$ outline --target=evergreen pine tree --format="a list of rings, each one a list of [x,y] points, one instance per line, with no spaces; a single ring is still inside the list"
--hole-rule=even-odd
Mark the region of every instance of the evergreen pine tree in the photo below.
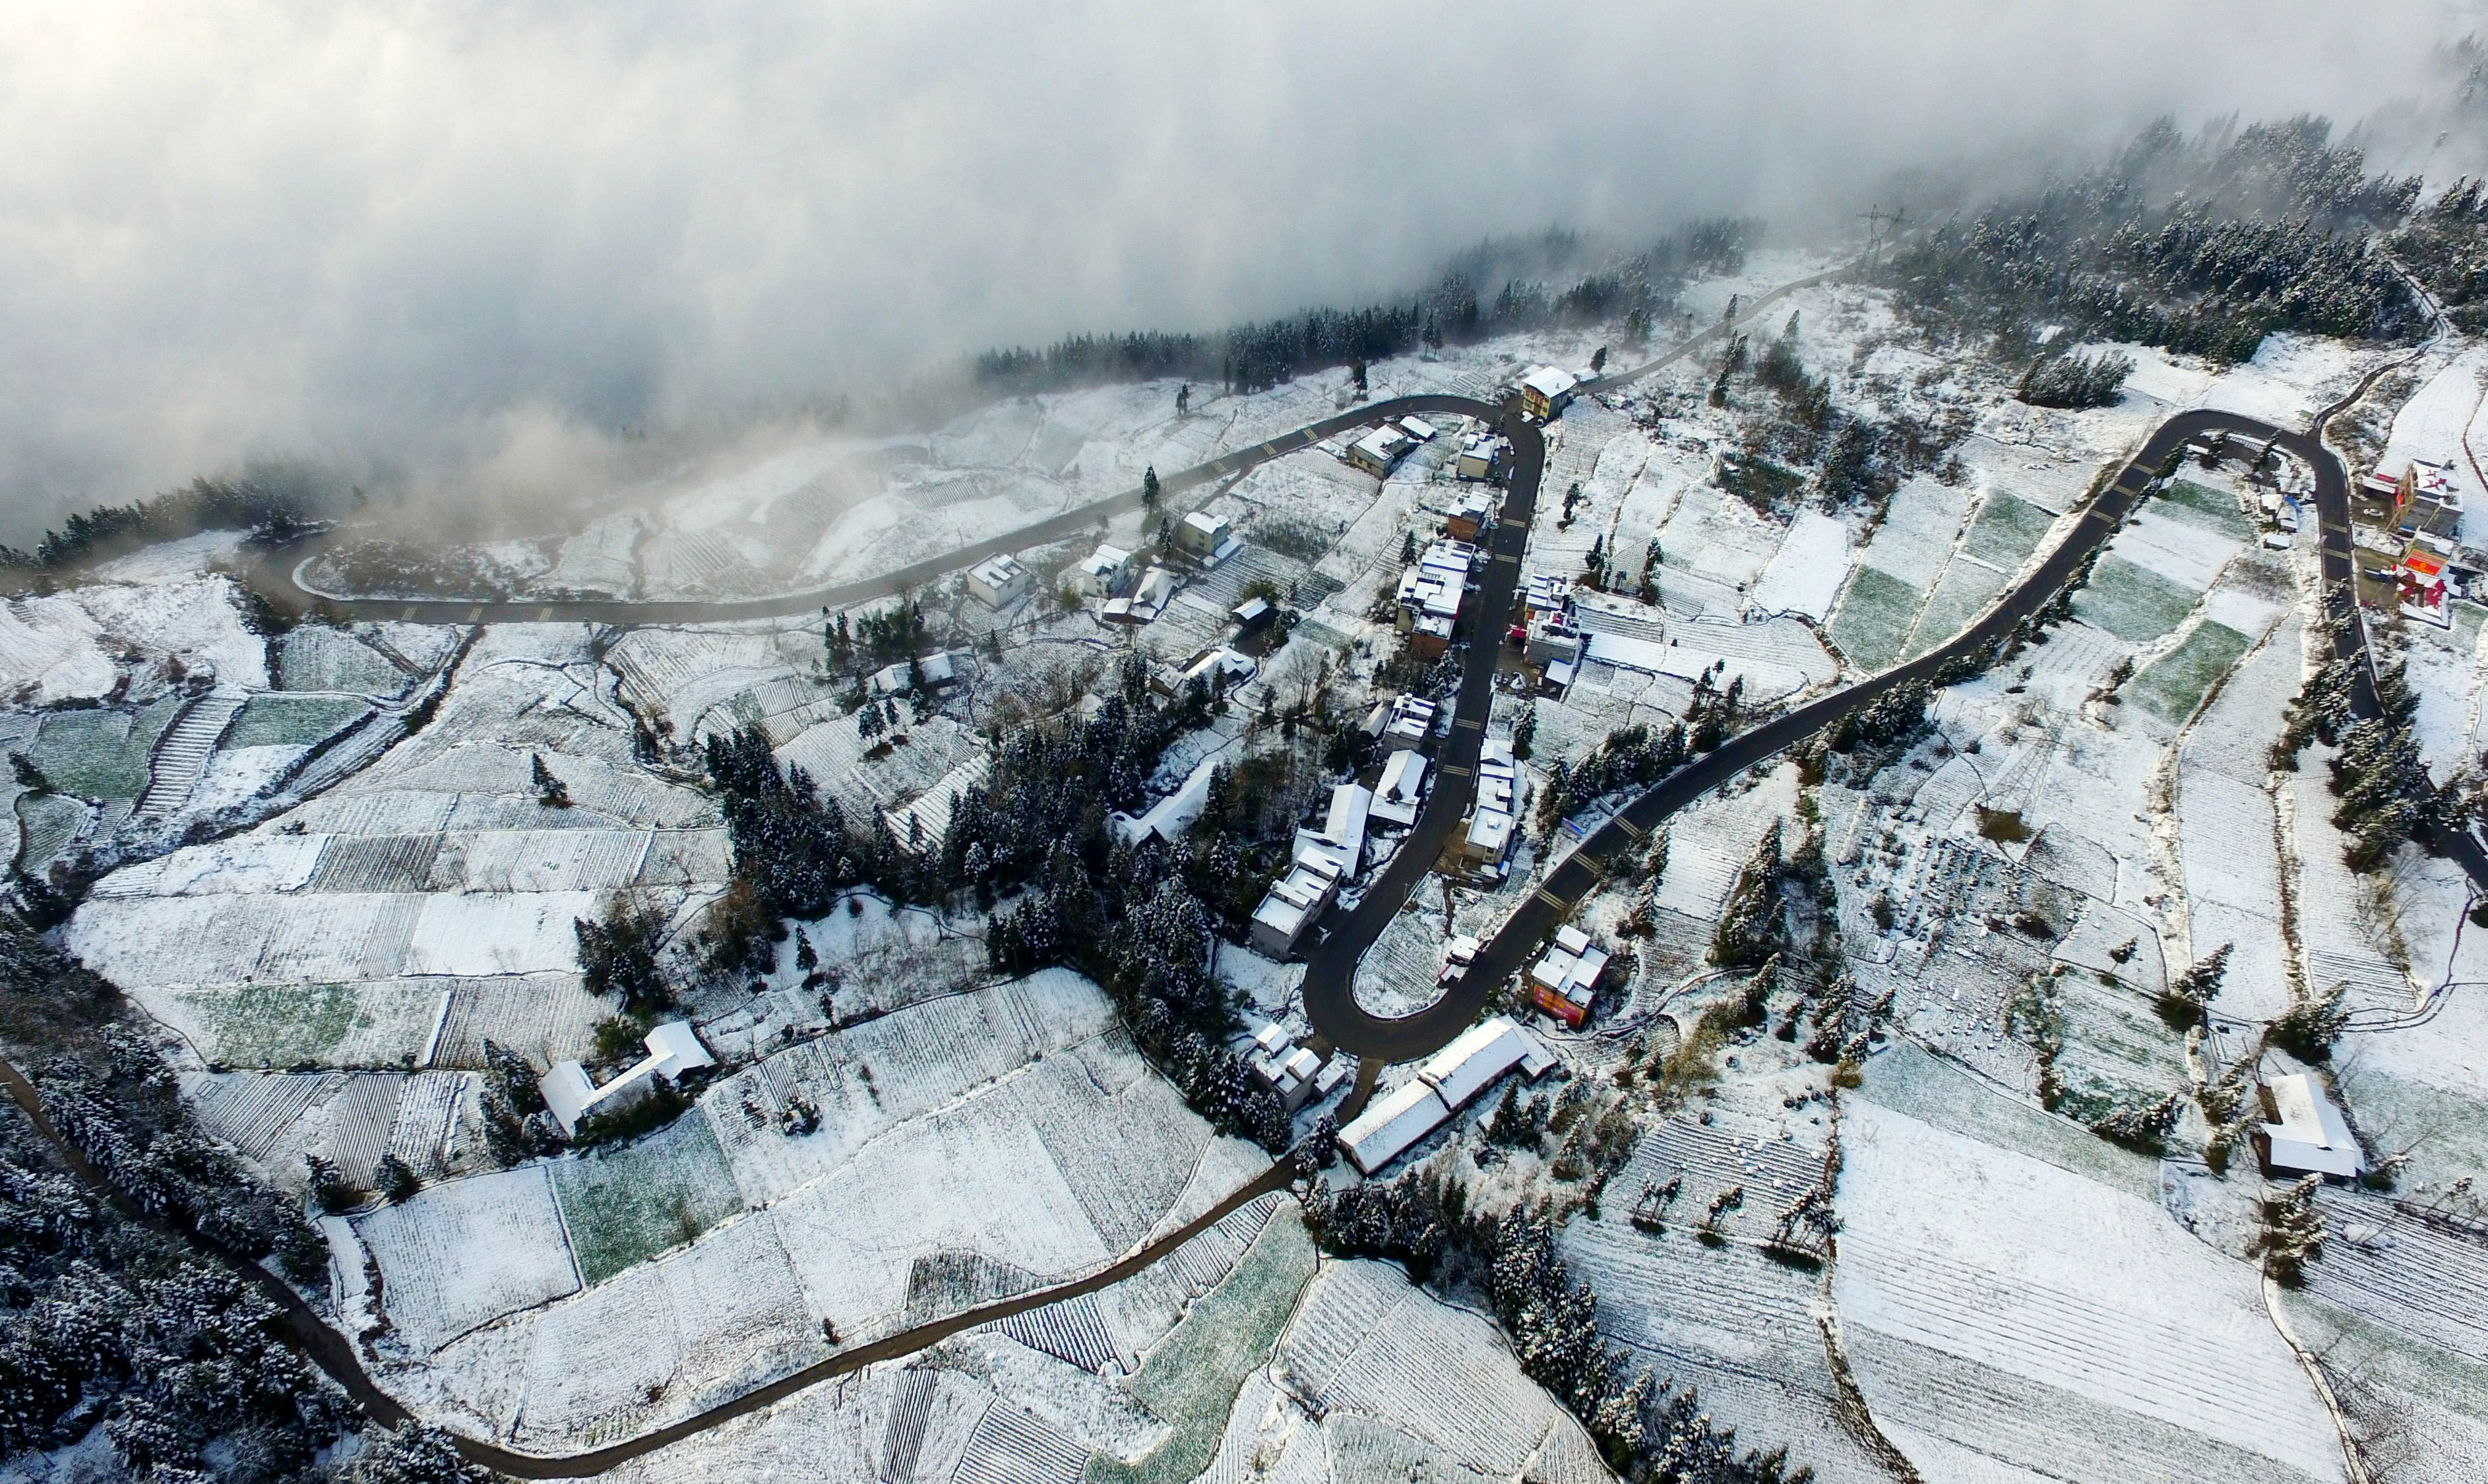
[[[1142,500],[1145,508],[1153,511],[1157,508],[1161,497],[1161,483],[1152,464],[1145,468],[1142,489]]]

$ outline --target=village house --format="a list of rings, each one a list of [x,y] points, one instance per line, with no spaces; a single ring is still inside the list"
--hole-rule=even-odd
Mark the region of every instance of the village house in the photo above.
[[[965,584],[969,595],[992,609],[999,609],[1016,601],[1028,592],[1032,582],[1032,575],[1014,556],[1005,553],[993,556],[972,568],[965,576]]]
[[[565,1135],[575,1137],[581,1122],[592,1115],[613,1111],[636,1103],[656,1089],[660,1078],[670,1083],[692,1069],[714,1066],[715,1061],[688,1021],[673,1021],[653,1027],[643,1039],[649,1055],[601,1086],[594,1083],[579,1060],[557,1061],[538,1081],[548,1108]]]

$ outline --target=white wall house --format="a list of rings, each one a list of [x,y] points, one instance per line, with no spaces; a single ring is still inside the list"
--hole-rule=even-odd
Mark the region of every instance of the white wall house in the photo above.
[[[1015,602],[1029,591],[1032,581],[1032,575],[1013,555],[1003,553],[989,558],[970,570],[965,578],[968,593],[990,608],[998,609]]]
[[[692,1069],[716,1065],[688,1021],[674,1021],[654,1027],[643,1039],[650,1054],[601,1087],[595,1084],[578,1060],[555,1063],[540,1079],[540,1089],[552,1115],[566,1135],[575,1136],[580,1122],[590,1115],[626,1106],[652,1091],[660,1078],[671,1082]]]

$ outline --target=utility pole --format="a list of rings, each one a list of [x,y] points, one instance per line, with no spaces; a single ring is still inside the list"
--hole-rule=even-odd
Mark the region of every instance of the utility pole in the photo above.
[[[1872,205],[1868,213],[1859,213],[1859,218],[1870,223],[1867,262],[1870,274],[1880,266],[1880,250],[1882,241],[1881,229],[1887,223],[1892,227],[1895,239],[1906,219],[1906,205],[1897,208],[1895,213],[1881,213],[1879,202]]]

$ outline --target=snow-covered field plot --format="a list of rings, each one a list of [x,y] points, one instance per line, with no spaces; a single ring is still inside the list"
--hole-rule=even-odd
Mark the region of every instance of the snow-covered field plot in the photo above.
[[[304,1155],[325,1157],[351,1182],[366,1186],[381,1156],[394,1153],[420,1175],[437,1175],[444,1167],[461,1107],[474,1091],[471,1075],[451,1073],[380,1073],[233,1074],[192,1073],[182,1083],[202,1129],[233,1145],[270,1183],[292,1191],[305,1184]]]
[[[787,705],[775,708],[757,703],[767,688],[815,672],[826,655],[818,628],[798,629],[756,628],[636,629],[613,645],[606,656],[632,706],[653,719],[669,723],[677,740],[699,742],[710,731],[754,722],[769,727],[773,742],[781,744],[812,722],[839,713],[833,704],[817,715]],[[828,703],[832,694],[826,686],[811,686],[801,699]],[[749,691],[754,699],[735,705]]]
[[[1651,1234],[1631,1226],[1626,1215],[1640,1187],[1639,1158],[1614,1184],[1598,1218],[1576,1217],[1563,1231],[1562,1251],[1572,1272],[1597,1291],[1602,1330],[1661,1380],[1699,1390],[1705,1411],[1723,1425],[1735,1425],[1740,1447],[1789,1447],[1791,1463],[1810,1466],[1826,1484],[1850,1484],[1887,1477],[1837,1420],[1837,1393],[1815,1307],[1818,1277],[1776,1262],[1742,1241],[1715,1247],[1701,1244],[1691,1232],[1715,1189],[1694,1192],[1690,1179],[1664,1234]],[[1759,1187],[1748,1188],[1748,1205],[1760,1207],[1766,1195]]]
[[[400,1340],[418,1354],[428,1353],[492,1320],[579,1291],[580,1279],[562,1230],[551,1178],[544,1165],[531,1166],[430,1185],[412,1201],[388,1205],[353,1222],[354,1234],[381,1270],[388,1316]]]
[[[1897,658],[1911,630],[1917,610],[1945,573],[1973,493],[1922,476],[1907,484],[1893,496],[1886,518],[1859,554],[1858,564],[1832,621],[1832,634],[1852,662],[1861,670],[1878,670]]]
[[[365,715],[371,708],[357,697],[269,692],[250,697],[224,734],[223,744],[235,748],[315,745]]]
[[[1236,1399],[1217,1457],[1240,1477],[1258,1460],[1279,1457],[1302,1472],[1272,1470],[1280,1477],[1346,1480],[1387,1477],[1530,1478],[1569,1483],[1607,1478],[1595,1447],[1577,1422],[1522,1373],[1496,1328],[1478,1315],[1444,1304],[1412,1284],[1398,1266],[1368,1261],[1324,1261],[1279,1342],[1277,1361]]]
[[[1151,1269],[1102,1291],[955,1336],[910,1359],[867,1367],[617,1468],[613,1476],[627,1480],[750,1479],[961,1481],[967,1484],[1078,1484],[1079,1480],[1244,1478],[1291,1443],[1312,1470],[1274,1477],[1358,1484],[1376,1475],[1345,1466],[1332,1471],[1318,1427],[1306,1418],[1301,1442],[1263,1442],[1256,1432],[1291,1405],[1261,1366],[1313,1270],[1314,1254],[1291,1207],[1282,1220],[1269,1220],[1277,1196],[1235,1213],[1259,1219],[1230,1244],[1215,1227]],[[1065,1353],[1064,1335],[1140,1287],[1173,1289],[1149,1336],[1150,1361],[1122,1356],[1126,1381],[1099,1374],[1116,1358]],[[1217,1268],[1189,1288],[1171,1270],[1194,1267],[1196,1251],[1219,1246]],[[1597,1475],[1541,1473],[1552,1484]]]
[[[696,791],[657,777],[632,761],[628,717],[598,696],[577,630],[518,627],[492,630],[471,652],[431,723],[334,788],[250,833],[183,851],[105,878],[70,925],[70,937],[82,958],[191,1040],[206,1059],[241,1066],[409,1064],[427,1050],[444,992],[468,991],[460,1047],[488,1035],[516,1047],[576,1050],[602,1010],[576,990],[575,918],[596,914],[608,891],[636,886],[666,908],[686,889],[683,862],[718,862],[714,804]],[[535,987],[511,998],[523,1022],[502,1031],[473,1023],[475,983],[507,975]],[[538,755],[570,792],[572,807],[541,803],[529,774]],[[676,867],[651,878],[644,862],[662,856]]]
[[[2241,537],[2224,534],[2172,499],[2148,506],[2132,518],[2100,556],[2089,581],[2076,596],[2073,608],[2080,619],[2132,643],[2147,644],[2174,630],[2245,542]]]
[[[286,633],[279,652],[279,682],[285,690],[347,692],[394,698],[404,692],[411,679],[410,671],[361,636],[364,632],[308,621]]]
[[[2351,873],[2343,857],[2344,837],[2331,820],[2337,803],[2329,787],[2330,750],[2317,745],[2303,753],[2298,770],[2282,780],[2292,809],[2290,827],[2298,873],[2293,898],[2307,987],[2319,994],[2343,986],[2349,1008],[2398,1018],[2415,1009],[2416,992],[2407,968],[2394,960],[2387,916],[2369,907],[2390,899],[2380,881]]]
[[[2282,1292],[2282,1305],[2299,1339],[2325,1358],[2326,1373],[2364,1441],[2362,1450],[2371,1477],[2423,1484],[2466,1484],[2488,1475],[2488,1367],[2413,1337],[2410,1333],[2303,1290]]]
[[[431,1355],[382,1368],[385,1383],[428,1417],[476,1429],[523,1448],[563,1453],[627,1438],[724,1401],[828,1354],[818,1318],[806,1308],[768,1212],[727,1224],[700,1242],[544,1307],[482,1329]]]
[[[261,689],[269,684],[264,641],[241,623],[232,582],[220,576],[184,575],[157,582],[86,584],[56,595],[14,599],[0,603],[0,690],[20,704],[48,705],[71,699],[100,699],[111,691],[123,671],[115,657],[128,654],[136,663],[159,666],[177,659],[189,676],[207,676],[228,686]]]
[[[2283,427],[2304,427],[2316,411],[2351,390],[2374,363],[2402,353],[2329,337],[2280,332],[2267,335],[2250,361],[2226,369],[2200,397],[2199,406],[2237,412]]]
[[[1731,590],[1725,602],[1734,608],[1734,592],[1758,580],[1783,539],[1782,529],[1735,496],[1710,484],[1683,487],[1674,499],[1672,510],[1655,534],[1662,547],[1661,586],[1673,602],[1677,596],[1666,579],[1680,573]],[[1541,508],[1551,497],[1559,511],[1562,490],[1541,486]],[[1627,546],[1619,555],[1637,564],[1641,553]]]
[[[1760,613],[1802,615],[1818,622],[1827,619],[1848,568],[1850,534],[1847,525],[1813,510],[1801,511],[1792,519],[1787,535],[1755,584],[1750,599],[1752,608]]]
[[[1998,489],[1988,493],[1970,516],[1968,525],[1933,584],[1904,652],[1909,657],[1935,649],[1962,632],[1995,601],[2040,545],[2057,519],[2053,513]]]
[[[2219,998],[2224,1014],[2266,1020],[2285,1009],[2290,979],[2287,943],[2282,931],[2278,823],[2273,798],[2266,790],[2271,749],[2280,731],[2281,714],[2299,683],[2302,629],[2292,620],[2229,679],[2215,702],[2195,722],[2179,751],[2175,820],[2193,955],[2200,958],[2224,941],[2234,946]]]
[[[2432,776],[2441,782],[2467,764],[2474,764],[2483,748],[2480,733],[2483,670],[2480,651],[2483,631],[2488,631],[2488,610],[2474,603],[2458,602],[2449,604],[2450,626],[2446,630],[2415,622],[2397,626],[2398,653],[2418,704],[2414,723]],[[2396,656],[2392,642],[2378,634],[2378,663],[2389,664]]]
[[[1907,1448],[1926,1436],[1945,1443],[1919,1461],[1937,1477],[1954,1473],[1967,1453],[2013,1470],[2002,1477],[2061,1476],[2063,1460],[2081,1457],[2097,1477],[2265,1480],[2339,1478],[2339,1442],[2303,1373],[2262,1311],[2256,1271],[2193,1239],[2149,1202],[1861,1101],[1852,1103],[1844,1122],[1841,1258],[1832,1283],[1858,1385],[1876,1416]]]
[[[505,1266],[571,1274],[565,1285],[480,1316],[421,1283],[383,1286],[388,1316],[412,1348],[398,1358],[389,1384],[428,1409],[545,1449],[572,1448],[630,1435],[715,1403],[819,1357],[824,1319],[849,1344],[1090,1271],[1210,1205],[1261,1171],[1262,1157],[1211,1132],[1120,1038],[1100,992],[1065,972],[1050,973],[895,1013],[784,1051],[709,1088],[694,1112],[643,1140],[495,1175],[436,1184],[380,1214],[409,1230],[487,1224]],[[814,1133],[785,1134],[779,1111],[799,1090],[821,1113]],[[1124,1353],[1101,1314],[1090,1314],[1098,1364]],[[1202,1239],[1185,1247],[1222,1274],[1239,1241],[1221,1259]],[[499,1318],[446,1352],[426,1357],[444,1339]]]
[[[1753,787],[1710,797],[1677,814],[1668,824],[1669,856],[1655,895],[1656,905],[1699,921],[1713,921],[1771,821],[1783,817],[1795,805],[1798,785],[1794,769],[1785,766],[1775,769]]]

